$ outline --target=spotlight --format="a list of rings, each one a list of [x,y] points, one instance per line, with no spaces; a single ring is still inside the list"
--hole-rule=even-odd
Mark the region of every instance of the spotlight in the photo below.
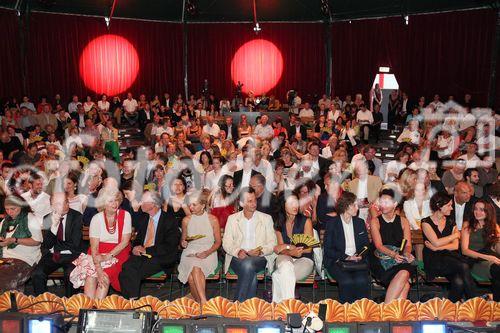
[[[108,17],[103,18],[105,19],[106,28],[107,26],[109,29],[110,22],[110,18]]]
[[[255,33],[259,33],[262,29],[260,27],[259,23],[257,22],[254,27],[253,29]]]
[[[404,15],[405,25],[407,25],[409,24],[409,17],[407,14],[405,17]]]

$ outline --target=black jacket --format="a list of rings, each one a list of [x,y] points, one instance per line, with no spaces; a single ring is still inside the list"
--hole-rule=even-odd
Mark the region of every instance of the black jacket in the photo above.
[[[236,142],[238,139],[238,130],[236,125],[234,124],[233,123],[231,127],[232,141]],[[220,129],[225,131],[226,132],[226,136],[228,136],[228,127],[225,123],[220,126]]]
[[[65,234],[65,240],[61,241],[57,239],[57,235],[53,234],[50,229],[43,232],[43,242],[41,248],[42,253],[45,254],[49,252],[53,247],[56,252],[68,251],[67,250],[71,251],[71,255],[67,255],[69,257],[77,258],[82,251],[82,214],[70,208],[67,214],[64,232]],[[48,214],[44,219],[44,225],[52,225],[52,214]],[[67,256],[63,254],[60,257]]]
[[[345,253],[346,247],[346,243],[342,221],[340,216],[335,216],[328,220],[325,224],[324,252],[325,264],[326,267],[335,267],[334,263],[344,260],[348,257]],[[370,246],[368,235],[364,221],[357,217],[353,217],[352,221],[354,228],[354,236],[356,247],[356,253],[360,253],[364,246]]]
[[[240,185],[241,185],[243,173],[243,169],[234,172],[233,180],[234,186],[235,189],[239,189]],[[259,174],[260,173],[252,169],[251,172],[251,177],[252,177],[257,174]]]
[[[158,221],[158,225],[156,230],[154,246],[146,248],[146,252],[157,259],[161,265],[167,267],[176,262],[179,244],[181,235],[179,230],[179,226],[175,219],[172,215],[173,211],[169,210],[168,212],[162,211]],[[137,236],[133,242],[133,246],[143,246],[145,241],[150,215],[143,213],[137,216]]]
[[[298,126],[292,125],[294,126],[290,126],[290,128],[288,132],[288,136],[289,140],[295,136],[297,130],[296,127]],[[306,140],[307,138],[307,130],[305,126],[304,125],[300,125],[300,129],[299,130],[302,136],[302,140]]]

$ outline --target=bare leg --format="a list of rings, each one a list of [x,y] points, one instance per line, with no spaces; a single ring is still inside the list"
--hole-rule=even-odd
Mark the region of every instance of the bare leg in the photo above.
[[[205,286],[206,286],[206,282],[204,273],[202,271],[199,267],[193,267],[192,272],[192,273],[198,294],[200,298],[200,303],[203,304],[207,302]]]
[[[197,289],[193,276],[193,272],[191,272],[188,278],[188,282],[190,287],[190,291],[194,299],[198,302],[200,302],[200,297],[198,293]]]
[[[104,275],[104,281],[103,283],[98,285],[96,292],[96,298],[99,299],[103,299],[108,295],[109,287],[110,283],[109,278],[105,272]]]
[[[388,286],[385,299],[385,303],[389,303],[393,300],[399,298],[408,282],[409,276],[409,272],[405,270],[401,270],[395,275],[390,283],[389,288]]]
[[[422,244],[416,244],[415,246],[414,244],[416,258],[417,260],[422,261],[423,259],[423,251],[424,245]]]
[[[407,299],[407,298],[410,288],[411,287],[409,282],[407,282],[400,295],[398,298],[401,299]]]
[[[95,296],[97,285],[97,278],[87,277],[85,281],[84,288],[84,294],[90,298],[94,300]]]

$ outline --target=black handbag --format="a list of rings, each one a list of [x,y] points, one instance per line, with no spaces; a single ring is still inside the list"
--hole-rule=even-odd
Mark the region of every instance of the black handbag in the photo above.
[[[342,270],[351,272],[356,271],[364,271],[369,269],[369,267],[366,261],[359,261],[343,260],[339,260],[337,263]]]

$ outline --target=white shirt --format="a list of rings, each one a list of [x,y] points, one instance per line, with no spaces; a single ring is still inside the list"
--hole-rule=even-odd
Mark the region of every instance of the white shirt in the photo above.
[[[461,120],[459,130],[462,131],[470,127],[475,126],[476,122],[476,118],[473,114],[469,113],[467,113]]]
[[[3,247],[3,258],[10,258],[22,260],[31,266],[35,265],[39,261],[41,257],[40,245],[34,246],[27,246],[19,244],[14,248],[10,249],[7,247]],[[35,215],[31,213],[28,213],[28,228],[32,235],[31,238],[36,241],[41,242],[43,241],[42,231],[41,230],[42,222],[42,218]],[[8,238],[13,236],[14,230],[11,232],[7,232],[6,237]],[[0,228],[1,228],[3,221],[0,224]]]
[[[86,206],[88,200],[87,196],[80,194],[71,199],[68,199],[69,205],[70,208],[79,212],[79,213],[83,213],[84,207],[85,206]]]
[[[34,104],[31,102],[24,102],[20,104],[20,108],[26,107],[28,109],[34,111],[32,112],[36,112],[36,110]]]
[[[97,104],[98,104],[98,109],[102,111],[108,111],[110,107],[110,103],[107,101],[105,101],[99,100]]]
[[[341,219],[344,233],[345,241],[345,254],[349,256],[355,255],[356,251],[356,247],[354,233],[353,221],[352,220],[346,224],[341,215]]]
[[[409,222],[411,230],[420,230],[420,222],[424,218],[431,216],[430,204],[430,200],[424,200],[422,204],[422,211],[420,214],[416,201],[413,199],[409,200],[406,200],[403,205],[403,210],[404,208],[405,215]]]
[[[367,198],[368,193],[367,192],[368,188],[367,187],[367,183],[368,177],[363,180],[359,179],[357,191],[356,197],[357,195],[357,199],[362,199]]]
[[[241,249],[248,251],[256,248],[256,231],[254,219],[253,215],[251,219],[247,219],[243,214],[241,222],[243,227],[243,238],[241,246]]]
[[[134,113],[136,110],[138,106],[138,102],[134,99],[128,100],[130,99],[125,99],[123,102],[123,106],[126,112],[129,113]]]
[[[327,146],[323,148],[322,147],[321,156],[324,158],[329,159],[333,156],[331,151],[330,146]]]
[[[268,124],[264,126],[263,126],[260,124],[259,124],[255,127],[254,134],[258,137],[259,137],[263,139],[268,139],[273,137],[274,136],[274,132],[272,126]]]
[[[464,213],[466,203],[459,205],[459,204],[455,202],[455,208],[454,206],[455,216],[455,220],[458,230],[461,230],[462,228]]]
[[[469,159],[467,155],[468,154],[464,154],[460,156],[459,155],[458,159],[462,159],[468,162],[466,164],[467,168],[476,168],[481,160],[477,155],[475,155]]]
[[[368,124],[372,124],[374,121],[372,112],[367,109],[364,112],[360,110],[361,111],[358,111],[356,118],[357,118],[357,122],[361,124],[360,125]]]
[[[104,218],[104,212],[100,212],[93,217],[90,224],[89,233],[89,237],[94,238],[98,238],[100,242],[112,243],[117,244],[119,239],[118,228],[118,220],[116,223],[116,230],[112,235],[107,231],[106,224]],[[129,212],[125,212],[123,230],[121,235],[131,234],[132,229],[131,222],[131,216]]]
[[[220,129],[218,125],[214,123],[210,126],[209,124],[204,125],[202,130],[204,134],[205,133],[211,135],[209,136],[218,137],[219,135]]]
[[[57,233],[59,225],[59,221],[53,221],[54,222],[58,222],[56,223],[52,223],[50,230],[51,231],[53,235],[57,236]],[[63,241],[67,240],[66,239],[65,235],[66,231],[66,227],[67,215],[66,213],[63,217],[63,219],[61,222],[63,226]],[[63,254],[71,254],[71,251],[69,250],[64,250],[59,253]],[[50,250],[51,253],[54,253],[54,248],[53,246]],[[55,219],[55,216],[53,214],[53,220]]]
[[[248,171],[243,170],[241,185],[240,184],[241,188],[247,187],[249,186],[249,182],[251,178],[251,174],[252,170],[248,170]]]
[[[47,193],[41,192],[36,198],[32,198],[31,191],[24,192],[22,196],[28,203],[36,216],[42,218],[48,214],[52,212],[50,201],[50,197]]]
[[[314,112],[311,108],[307,109],[304,108],[300,110],[299,114],[299,118],[304,118],[302,117],[310,118],[314,118]]]
[[[408,128],[405,128],[398,138],[397,141],[397,142],[401,143],[402,142],[406,139],[409,139],[412,144],[418,145],[420,141],[420,132],[419,134],[418,130],[412,131]]]
[[[336,122],[341,113],[340,110],[333,110],[335,111],[329,110],[327,114],[327,119],[330,120],[334,120],[332,121]]]
[[[77,109],[78,105],[82,105],[81,104],[80,102],[70,102],[68,105],[68,112],[71,113],[76,113],[77,111]]]
[[[260,173],[265,177],[266,177],[266,188],[270,191],[272,191],[272,183],[274,179],[274,171],[272,166],[270,162],[266,160],[262,159],[257,167],[254,163],[252,166],[253,170],[254,170]]]

